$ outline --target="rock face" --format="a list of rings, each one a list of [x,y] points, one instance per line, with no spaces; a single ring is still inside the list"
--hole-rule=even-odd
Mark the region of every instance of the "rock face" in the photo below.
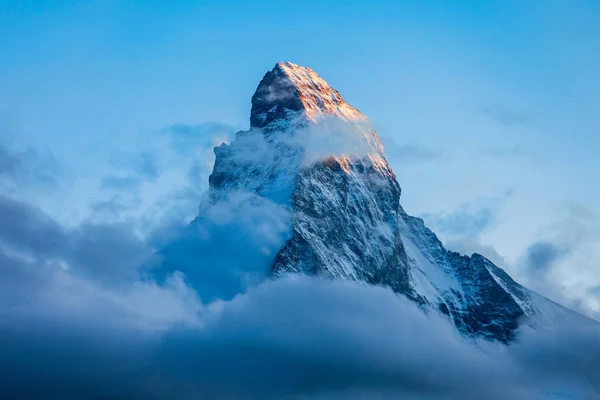
[[[358,110],[348,104],[335,89],[331,88],[322,78],[309,68],[302,67],[288,62],[279,62],[273,70],[266,73],[252,98],[252,107],[250,120],[251,126],[259,128],[266,127],[276,121],[289,119],[294,113],[301,113],[308,121],[315,122],[324,114],[332,115],[345,120],[362,120],[366,119]]]
[[[273,265],[273,271],[276,275],[287,272],[297,272],[314,275],[321,275],[388,286],[395,291],[414,297],[414,292],[411,286],[407,259],[398,227],[400,187],[387,163],[379,165],[368,159],[354,159],[332,157],[300,170],[292,197],[294,212],[294,222],[292,238],[278,254]]]
[[[447,251],[433,232],[426,227],[421,219],[409,216],[400,205],[401,189],[385,157],[383,148],[375,132],[369,127],[367,118],[349,104],[332,88],[312,70],[289,63],[278,63],[261,81],[252,99],[251,130],[238,133],[233,144],[215,147],[216,161],[210,180],[210,201],[215,203],[233,191],[247,191],[286,207],[292,212],[291,237],[275,256],[270,268],[274,276],[289,273],[309,274],[386,286],[416,302],[428,312],[441,312],[453,320],[457,328],[466,335],[505,342],[512,340],[520,321],[538,315],[541,297],[516,283],[502,270],[481,255],[475,254],[470,257]]]

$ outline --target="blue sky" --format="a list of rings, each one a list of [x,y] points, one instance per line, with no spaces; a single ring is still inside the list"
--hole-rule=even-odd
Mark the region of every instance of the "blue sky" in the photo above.
[[[388,157],[403,189],[402,204],[410,214],[422,215],[450,246],[465,252],[480,251],[495,259],[520,280],[554,298],[594,313],[600,309],[600,188],[598,182],[600,138],[600,5],[594,1],[537,1],[267,2],[230,2],[12,1],[0,0],[0,137],[4,146],[25,165],[19,181],[3,189],[38,206],[65,224],[106,217],[108,204],[115,219],[117,204],[127,217],[160,213],[168,199],[181,199],[182,219],[193,215],[196,202],[206,186],[213,144],[248,126],[250,98],[262,75],[281,59],[312,67],[343,95],[345,99],[369,116],[383,139]],[[209,142],[195,143],[202,151],[184,154],[166,137],[177,132],[203,132],[219,127]],[[152,163],[162,167],[152,176]]]

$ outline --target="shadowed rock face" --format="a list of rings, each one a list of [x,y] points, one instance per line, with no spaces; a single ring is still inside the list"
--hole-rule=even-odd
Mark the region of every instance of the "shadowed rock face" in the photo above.
[[[525,316],[524,312],[510,294],[498,284],[486,266],[487,260],[483,257],[476,254],[471,257],[463,256],[457,253],[447,252],[448,262],[453,266],[456,275],[461,282],[469,284],[462,284],[464,296],[462,309],[452,302],[448,302],[455,323],[460,330],[470,334],[478,334],[490,339],[496,339],[506,343],[514,338],[514,333],[518,326],[519,319]]]
[[[272,274],[298,273],[355,281],[384,286],[415,301],[425,309],[446,314],[463,334],[506,343],[513,339],[520,320],[538,315],[535,299],[542,297],[518,285],[505,272],[477,253],[470,257],[447,251],[433,232],[426,227],[421,219],[409,216],[400,205],[401,189],[386,159],[376,133],[365,124],[368,119],[342,99],[340,95],[312,70],[289,63],[278,63],[261,81],[252,99],[251,130],[238,133],[233,143],[215,148],[216,160],[210,183],[209,202],[215,204],[233,191],[246,191],[287,207],[293,214],[289,240],[274,257],[271,267]],[[357,142],[348,150],[312,154],[312,145],[333,134],[342,135],[342,143]]]
[[[252,98],[252,106],[250,119],[251,127],[261,128],[266,127],[276,121],[290,119],[295,112],[302,112],[307,120],[314,122],[324,115],[330,115],[345,120],[367,120],[357,109],[348,104],[335,89],[331,88],[323,79],[310,68],[303,67],[287,62],[278,62],[272,71],[267,72],[259,84]]]
[[[278,64],[274,69],[266,74],[252,97],[252,105],[250,121],[251,126],[260,128],[264,127],[278,119],[285,119],[290,111],[293,112],[301,111],[304,107],[300,97],[300,92]]]

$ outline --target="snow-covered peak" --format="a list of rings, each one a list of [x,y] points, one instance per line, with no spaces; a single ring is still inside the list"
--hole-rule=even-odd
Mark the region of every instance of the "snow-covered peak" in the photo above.
[[[293,116],[300,114],[310,121],[315,122],[323,116],[331,115],[346,121],[365,121],[366,117],[355,108],[346,102],[335,89],[329,86],[327,82],[310,68],[304,67],[288,62],[278,62],[271,71],[267,72],[259,84],[255,93],[252,98],[251,127],[264,127],[275,121],[283,119],[289,119]]]

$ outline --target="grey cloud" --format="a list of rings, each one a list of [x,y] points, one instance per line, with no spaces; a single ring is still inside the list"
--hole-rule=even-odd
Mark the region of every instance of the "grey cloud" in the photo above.
[[[47,265],[52,262],[68,265],[74,273],[92,277],[100,282],[111,283],[122,281],[133,282],[137,277],[138,268],[151,257],[152,252],[145,244],[135,237],[130,226],[112,224],[108,225],[84,223],[74,228],[67,228],[59,224],[38,209],[30,205],[5,196],[0,196],[0,248],[4,253],[6,264],[27,262]],[[9,253],[15,253],[15,256],[8,256]]]
[[[21,257],[9,255],[0,250],[0,301],[2,305],[0,308],[0,321],[5,318],[4,314],[13,307],[21,307],[24,305],[30,305],[38,300],[37,296],[41,289],[47,285],[54,268],[52,264],[47,262],[39,263]]]
[[[24,149],[16,149],[1,143],[0,144],[0,178],[7,179],[17,186],[24,185],[32,187],[51,188],[56,187],[63,174],[62,167],[60,163],[49,150],[41,151],[31,146],[29,146]]]
[[[588,208],[578,204],[567,204],[562,209],[562,218],[544,228],[540,234],[540,238],[528,247],[520,259],[521,271],[528,285],[535,290],[568,306],[584,314],[597,317],[597,301],[593,291],[594,287],[600,286],[598,271],[600,252],[598,245],[600,241],[600,219]]]
[[[135,281],[139,273],[138,269],[152,258],[153,250],[135,236],[132,230],[124,224],[114,224],[110,225],[83,223],[70,233],[70,242],[71,248],[67,257],[72,264],[77,266],[78,270],[99,282],[110,284],[122,282],[130,282]]]
[[[43,257],[50,258],[58,256],[64,252],[68,236],[65,230],[62,226],[39,210],[32,206],[18,201],[4,195],[0,195],[0,241],[3,245],[12,247],[19,251],[38,254]]]
[[[121,304],[127,297],[107,308],[99,308],[95,299],[83,298],[80,305],[87,313],[76,314],[62,307],[42,316],[22,314],[14,326],[0,319],[0,331],[5,339],[0,345],[5,356],[0,359],[0,390],[11,397],[40,396],[71,399],[95,396],[115,398],[186,399],[196,398],[241,399],[399,398],[414,399],[532,399],[563,395],[567,398],[598,398],[599,375],[596,366],[600,351],[600,333],[596,326],[565,325],[554,332],[524,330],[513,347],[462,340],[448,320],[436,314],[426,314],[411,302],[386,289],[351,283],[298,276],[265,282],[230,301],[207,304],[198,309],[199,324],[174,324],[159,334],[125,323],[131,318]],[[41,325],[45,328],[42,337],[34,328]],[[97,324],[110,316],[113,323]],[[37,376],[36,385],[29,384],[32,376]],[[178,297],[178,302],[185,303],[185,297]],[[59,353],[61,362],[53,363]],[[74,382],[71,378],[76,372],[78,379]]]
[[[445,316],[425,312],[410,301],[385,288],[295,275],[271,281],[262,270],[285,239],[288,213],[276,205],[240,193],[205,213],[205,219],[189,226],[191,236],[176,239],[171,250],[178,254],[165,278],[156,281],[143,274],[129,275],[144,259],[146,248],[125,225],[62,227],[35,208],[4,199],[6,211],[18,215],[0,235],[0,242],[21,250],[27,256],[20,258],[1,251],[0,351],[0,398],[108,398],[171,399],[212,398],[219,399],[332,398],[365,397],[458,399],[471,398],[504,399],[532,399],[541,391],[577,393],[582,378],[588,399],[597,395],[598,374],[593,360],[600,355],[597,328],[566,326],[567,332],[549,333],[524,331],[514,347],[464,340]],[[239,283],[252,272],[259,272],[260,279],[244,286]],[[47,245],[42,238],[54,234],[66,243]],[[74,266],[66,269],[48,259],[47,253]],[[21,235],[9,237],[16,223],[23,224]],[[220,296],[206,296],[208,287]],[[189,278],[176,271],[186,267]]]
[[[534,273],[543,273],[548,271],[557,260],[566,255],[567,251],[554,243],[548,242],[538,242],[529,246],[526,252],[526,258],[527,266],[532,269]]]
[[[218,319],[206,327],[207,331],[198,333],[192,330],[174,335],[156,355],[159,365],[170,365],[177,360],[179,368],[172,372],[183,381],[192,382],[196,393],[210,393],[209,398],[308,398],[322,394],[337,398],[368,391],[414,397],[431,396],[438,398],[482,395],[482,387],[467,384],[466,379],[470,373],[478,375],[475,365],[488,363],[475,347],[464,346],[450,323],[434,315],[427,316],[407,300],[399,297],[386,289],[341,282],[298,277],[266,283],[228,303]],[[488,398],[499,398],[500,389],[495,382],[486,387]],[[201,362],[206,356],[215,361],[208,365]],[[239,360],[236,364],[228,361],[234,356]]]

